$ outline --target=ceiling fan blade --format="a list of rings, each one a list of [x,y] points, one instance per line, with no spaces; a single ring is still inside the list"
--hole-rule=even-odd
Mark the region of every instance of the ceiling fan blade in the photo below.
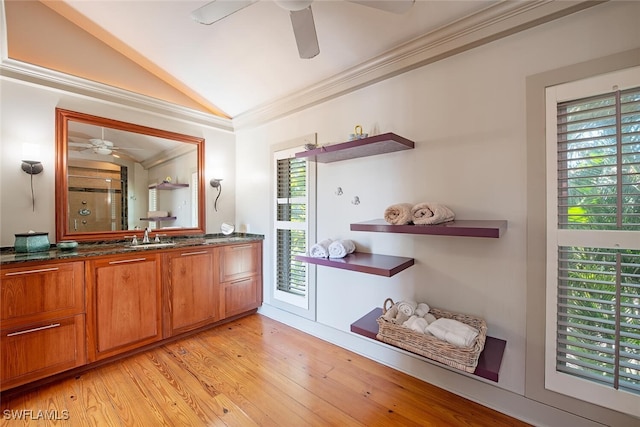
[[[408,11],[414,4],[416,0],[345,0],[347,1],[369,7],[397,14],[402,14]]]
[[[258,1],[259,0],[215,0],[195,10],[191,14],[191,18],[201,24],[210,25]]]
[[[298,11],[290,11],[290,16],[297,45],[300,57],[303,59],[311,59],[319,54],[319,48],[315,26],[311,6],[310,6]]]

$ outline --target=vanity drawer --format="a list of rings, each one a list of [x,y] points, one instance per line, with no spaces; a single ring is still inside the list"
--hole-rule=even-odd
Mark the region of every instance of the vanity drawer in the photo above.
[[[220,282],[225,282],[253,276],[261,273],[261,242],[256,243],[252,243],[224,246],[219,249],[219,258]]]
[[[240,279],[221,284],[220,312],[223,314],[223,318],[227,318],[239,314],[258,308],[262,303],[262,284],[261,275]]]
[[[2,269],[0,285],[0,317],[3,329],[10,326],[52,318],[71,316],[85,311],[84,296],[84,262],[70,262],[68,263],[47,263],[24,267]]]
[[[85,314],[79,314],[75,316],[35,323],[18,327],[2,329],[0,339],[0,343],[2,350],[0,358],[0,383],[3,390],[86,364],[85,330]]]

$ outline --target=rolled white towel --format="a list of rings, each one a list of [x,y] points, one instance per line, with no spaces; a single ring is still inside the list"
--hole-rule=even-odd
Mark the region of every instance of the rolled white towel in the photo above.
[[[419,333],[424,334],[424,330],[427,325],[426,321],[424,319],[414,315],[409,318],[409,319],[402,323],[402,326],[407,328],[415,332]]]
[[[169,212],[167,211],[148,211],[147,213],[147,217],[152,218],[164,217],[168,217],[169,216]]]
[[[412,220],[412,216],[411,211],[413,205],[406,203],[397,203],[399,204],[394,204],[386,208],[384,214],[384,218],[387,223],[395,225],[403,225],[410,224]]]
[[[328,248],[330,258],[342,258],[351,253],[355,252],[355,245],[353,241],[349,240],[336,240],[331,243]]]
[[[402,301],[398,303],[398,310],[408,316],[412,316],[414,314],[415,310],[417,307],[417,303],[414,301]]]
[[[479,332],[478,330],[472,327],[454,319],[440,318],[427,326],[426,331],[427,331],[436,337],[458,347],[468,347],[472,345]]]
[[[425,319],[421,317],[417,317],[412,326],[411,329],[417,332],[422,333],[424,334],[427,327],[428,327],[428,323]]]
[[[333,240],[329,239],[326,239],[322,241],[315,244],[310,248],[309,253],[311,257],[320,258],[326,258],[330,255],[328,249]]]
[[[429,312],[430,308],[426,303],[419,303],[414,313],[420,317],[424,317]]]
[[[436,321],[437,319],[433,314],[429,313],[427,313],[424,317],[425,320],[430,324]]]
[[[404,326],[408,328],[411,328],[415,321],[417,320],[418,316],[414,315],[410,317],[408,317],[410,318],[403,322],[402,326]]]
[[[455,220],[455,215],[453,211],[444,205],[435,203],[425,203],[427,202],[417,204],[411,208],[411,219],[414,224],[419,225],[437,224]]]

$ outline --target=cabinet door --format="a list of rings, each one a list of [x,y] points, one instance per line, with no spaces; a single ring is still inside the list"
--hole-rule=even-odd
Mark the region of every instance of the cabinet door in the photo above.
[[[0,288],[0,319],[3,329],[15,325],[35,322],[49,318],[71,316],[85,311],[84,296],[84,267],[83,262],[70,262],[65,264],[55,263],[46,263],[28,267],[21,267],[2,269]]]
[[[205,250],[187,250],[166,254],[164,259],[165,263],[165,293],[167,297],[164,310],[165,316],[165,337],[190,330],[217,321],[219,317],[217,300],[218,290],[214,272],[214,249]]]
[[[1,331],[0,343],[2,350],[0,354],[0,383],[3,390],[70,369],[86,363],[85,341],[85,318],[83,313],[75,316],[27,325],[17,328],[8,328]]]
[[[91,361],[98,360],[136,348],[161,339],[161,289],[159,256],[155,254],[139,254],[128,256],[111,257],[89,262],[89,270],[91,298],[91,305],[87,313],[90,321],[89,336],[89,357]]]
[[[254,243],[224,246],[220,248],[220,282],[226,282],[262,273],[261,272],[261,242]]]
[[[228,282],[222,284],[221,309],[224,319],[259,307],[262,302],[262,284],[261,275],[257,275],[246,278]]]

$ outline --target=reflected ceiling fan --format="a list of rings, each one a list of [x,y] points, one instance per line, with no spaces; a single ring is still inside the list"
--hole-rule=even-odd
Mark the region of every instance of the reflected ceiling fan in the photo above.
[[[311,6],[312,0],[274,0],[278,6],[289,11],[300,58],[305,59],[313,58],[319,54],[319,46]],[[202,24],[210,25],[258,1],[259,0],[215,0],[191,12],[191,18]],[[344,0],[354,3],[398,14],[406,13],[413,5],[416,0]]]
[[[92,152],[96,154],[103,155],[113,155],[114,151],[121,150],[141,150],[141,148],[125,147],[118,147],[111,141],[105,139],[104,134],[104,128],[102,128],[102,133],[101,138],[92,138],[88,139],[88,142],[77,142],[69,141],[69,147],[75,147],[82,148],[84,152]]]

